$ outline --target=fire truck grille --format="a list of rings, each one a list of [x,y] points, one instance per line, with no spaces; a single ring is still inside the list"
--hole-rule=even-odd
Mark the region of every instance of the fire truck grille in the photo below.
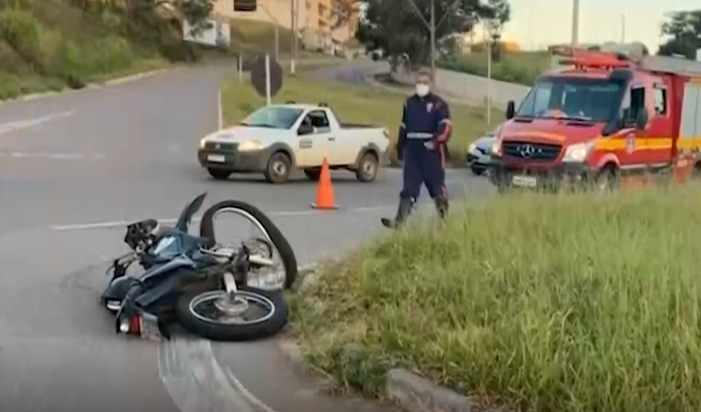
[[[524,142],[504,141],[502,144],[503,155],[527,161],[551,161],[557,159],[562,149],[562,146],[558,144],[552,144],[532,143]]]

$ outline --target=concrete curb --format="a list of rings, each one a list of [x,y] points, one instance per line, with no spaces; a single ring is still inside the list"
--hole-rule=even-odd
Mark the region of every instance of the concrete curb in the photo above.
[[[0,106],[4,104],[15,102],[23,102],[36,100],[59,95],[65,95],[77,93],[90,89],[97,89],[109,86],[124,84],[163,73],[167,71],[174,70],[174,68],[164,68],[135,74],[122,77],[118,77],[101,83],[89,83],[84,88],[78,89],[73,89],[67,88],[60,91],[54,91],[28,94],[20,96],[14,99],[6,100],[0,100]]]
[[[404,369],[398,368],[389,370],[386,379],[386,393],[389,399],[400,408],[408,412],[470,412],[478,410],[476,406],[470,399],[451,390],[437,385]]]
[[[108,86],[121,84],[130,82],[149,77],[163,73],[172,69],[164,68],[161,69],[157,69],[145,72],[138,73],[131,75],[111,79],[106,81],[101,84],[104,86]]]

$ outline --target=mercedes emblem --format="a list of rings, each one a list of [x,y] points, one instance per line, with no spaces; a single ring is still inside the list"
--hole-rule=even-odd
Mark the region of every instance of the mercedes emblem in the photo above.
[[[533,145],[529,144],[524,144],[526,145],[522,145],[520,149],[520,153],[523,158],[530,158],[535,154],[536,150],[536,149]]]

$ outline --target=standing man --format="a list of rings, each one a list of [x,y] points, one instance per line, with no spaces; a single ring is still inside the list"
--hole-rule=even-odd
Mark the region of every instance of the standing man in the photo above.
[[[422,69],[417,73],[416,93],[409,97],[404,105],[397,146],[398,159],[403,162],[403,184],[397,214],[394,220],[386,218],[382,218],[383,225],[389,228],[399,227],[409,215],[420,194],[421,185],[424,184],[435,203],[440,217],[444,218],[448,210],[448,196],[445,184],[445,162],[447,142],[451,135],[452,129],[448,104],[441,98],[431,92],[432,77],[430,69]]]

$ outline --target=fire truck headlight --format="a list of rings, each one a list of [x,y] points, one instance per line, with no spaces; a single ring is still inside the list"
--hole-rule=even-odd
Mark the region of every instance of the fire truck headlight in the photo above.
[[[594,146],[594,141],[577,144],[574,144],[568,147],[563,158],[563,162],[582,162],[586,160],[591,152]]]

